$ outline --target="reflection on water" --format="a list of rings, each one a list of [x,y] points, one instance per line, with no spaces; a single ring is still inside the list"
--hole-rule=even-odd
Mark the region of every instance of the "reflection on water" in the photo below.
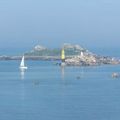
[[[20,69],[21,80],[24,80],[25,76],[25,69]]]
[[[45,62],[39,61],[41,62],[36,62],[32,61],[28,62],[32,67],[27,72],[23,69],[19,71],[17,62],[13,61],[9,62],[8,60],[8,64],[1,64],[0,71],[0,101],[0,120],[18,120],[16,119],[23,120],[81,120],[107,120],[109,119],[114,120],[119,120],[120,116],[119,112],[120,110],[119,106],[120,102],[120,80],[115,81],[109,76],[113,71],[120,72],[120,66],[114,66],[90,67],[64,67],[54,66],[49,62],[45,61]]]
[[[80,76],[78,76],[79,79],[83,79],[84,77],[84,67],[81,67],[80,74]]]
[[[63,81],[65,77],[65,67],[63,66],[61,66],[61,77]]]

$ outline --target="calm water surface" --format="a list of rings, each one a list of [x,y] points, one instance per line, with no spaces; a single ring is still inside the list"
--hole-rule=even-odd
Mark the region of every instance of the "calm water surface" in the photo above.
[[[19,65],[20,61],[1,61],[0,64],[0,120],[120,120],[120,79],[111,79],[111,72],[120,72],[120,66],[112,66],[86,67],[70,67],[60,68],[59,66],[55,66],[53,61],[47,62],[49,61],[26,61],[29,68],[24,72],[20,72]]]

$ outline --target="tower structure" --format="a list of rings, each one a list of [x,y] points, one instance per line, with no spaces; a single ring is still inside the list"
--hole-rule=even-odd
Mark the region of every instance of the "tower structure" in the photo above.
[[[65,52],[64,48],[62,48],[61,55],[61,66],[64,66],[65,64]]]

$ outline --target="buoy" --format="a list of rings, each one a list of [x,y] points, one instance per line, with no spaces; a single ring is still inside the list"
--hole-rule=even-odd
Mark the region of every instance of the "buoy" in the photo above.
[[[80,79],[80,76],[78,76],[75,78]]]

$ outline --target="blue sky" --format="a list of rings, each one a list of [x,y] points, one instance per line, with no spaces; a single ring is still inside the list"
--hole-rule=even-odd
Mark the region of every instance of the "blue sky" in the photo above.
[[[56,47],[60,46],[64,43],[76,43],[80,44],[85,47],[91,48],[114,47],[112,48],[119,47],[120,41],[120,1],[118,0],[63,0],[8,0],[0,0],[0,50],[11,50],[22,49],[27,50],[31,48],[37,44],[42,44],[46,46],[52,47]]]

